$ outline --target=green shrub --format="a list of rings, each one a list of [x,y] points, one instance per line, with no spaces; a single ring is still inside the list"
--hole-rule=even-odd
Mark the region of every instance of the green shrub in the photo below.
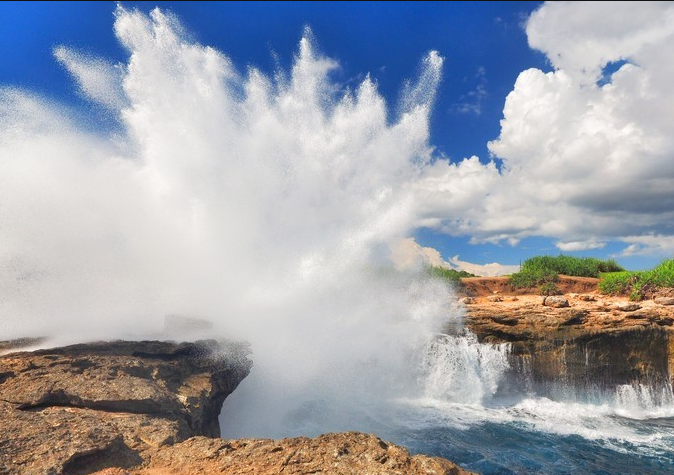
[[[522,269],[520,272],[513,274],[509,277],[509,283],[511,287],[518,288],[525,288],[534,287],[546,283],[553,283],[559,280],[557,272],[555,272],[543,269]]]
[[[636,273],[624,271],[622,272],[615,272],[602,274],[598,286],[601,292],[608,295],[622,295],[626,294],[631,286],[631,280]]]
[[[561,295],[562,293],[553,282],[547,282],[539,286],[539,294],[542,295],[546,296],[557,295]]]
[[[450,282],[456,283],[460,282],[461,278],[466,277],[475,277],[475,275],[462,270],[462,271],[435,266],[429,266],[428,271],[432,276],[437,277]]]
[[[604,261],[594,258],[580,258],[564,255],[554,256],[537,256],[526,260],[522,266],[522,270],[535,269],[542,269],[571,276],[584,277],[599,277],[600,273],[610,272],[625,271],[613,260]]]
[[[581,277],[599,277],[601,273],[621,271],[625,270],[612,260],[604,261],[594,258],[580,258],[563,255],[557,256],[537,256],[526,260],[522,266],[520,272],[511,275],[509,281],[510,285],[515,288],[523,288],[539,286],[544,284],[557,282],[559,274]]]
[[[658,288],[674,288],[674,259],[669,259],[662,262],[652,270],[633,272],[617,272],[602,274],[599,284],[599,290],[603,293],[609,295],[629,295],[630,299],[635,301],[639,301],[644,299],[656,292]]]

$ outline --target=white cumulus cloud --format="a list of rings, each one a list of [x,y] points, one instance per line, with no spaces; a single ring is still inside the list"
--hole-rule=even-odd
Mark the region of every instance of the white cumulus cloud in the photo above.
[[[510,274],[519,270],[519,265],[505,265],[498,263],[491,263],[482,265],[460,260],[458,255],[452,257],[447,260],[443,259],[439,251],[431,247],[425,247],[418,244],[414,238],[404,238],[390,244],[390,257],[397,269],[402,270],[416,270],[429,265],[460,271],[462,270],[480,276],[489,277]]]
[[[476,156],[451,164],[440,160],[425,170],[417,186],[421,203],[421,224],[455,235],[470,235],[474,242],[515,242],[527,236],[545,236],[555,240],[559,249],[568,251],[600,248],[608,241],[621,241],[636,245],[640,252],[663,252],[674,233],[674,87],[674,63],[670,60],[674,45],[674,3],[670,2],[554,2],[545,4],[530,16],[526,26],[530,46],[545,53],[554,69],[551,73],[533,68],[522,72],[505,102],[500,136],[488,144],[491,153],[503,161],[499,170],[493,162],[481,163]],[[606,77],[604,67],[621,60],[619,69]]]

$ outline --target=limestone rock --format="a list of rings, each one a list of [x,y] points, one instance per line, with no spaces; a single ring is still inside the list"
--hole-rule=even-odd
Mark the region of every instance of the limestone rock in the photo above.
[[[543,305],[551,307],[560,308],[567,307],[569,306],[569,302],[565,297],[561,296],[546,296],[543,302]]]
[[[544,306],[541,296],[520,294],[517,302],[494,303],[481,300],[467,308],[467,325],[481,342],[510,344],[509,357],[512,373],[505,379],[514,385],[512,390],[517,390],[517,383],[518,368],[524,368],[523,374],[529,374],[539,395],[554,394],[555,390],[577,389],[595,391],[598,387],[612,392],[618,385],[647,383],[666,392],[671,390],[671,382],[674,378],[674,306],[663,306],[650,301],[641,302],[639,309],[629,312],[617,311],[617,307],[632,305],[625,297],[603,296],[601,302],[575,299],[573,307],[558,307]]]
[[[354,432],[321,435],[312,439],[304,437],[277,440],[261,439],[224,440],[196,437],[160,450],[153,450],[148,453],[148,460],[141,468],[129,471],[129,475],[181,474],[276,475],[281,473],[290,475],[329,474],[408,475],[471,475],[466,471],[445,459],[420,455],[411,456],[406,449],[383,441],[373,435]]]
[[[119,341],[0,355],[0,419],[4,423],[0,432],[0,475],[172,475],[307,474],[470,475],[446,459],[409,454],[407,450],[383,441],[372,435],[358,433],[328,434],[312,439],[257,440],[249,439],[227,441],[219,438],[218,416],[223,401],[249,372],[251,365],[246,347],[239,344],[219,344],[213,341],[177,344],[170,342],[123,342]]]
[[[196,435],[218,436],[220,431],[218,417],[224,400],[249,372],[251,363],[243,346],[235,344],[220,345],[214,341],[176,344],[171,342],[118,342],[84,344],[32,352],[12,353],[0,357],[0,416],[3,421],[3,430],[0,434],[0,473],[30,475],[78,473],[79,467],[127,467],[137,465],[142,459],[138,452],[150,447],[174,443]]]
[[[624,312],[633,312],[640,309],[641,307],[639,304],[631,302],[623,302],[625,303],[620,303],[615,306],[614,308],[619,311]]]

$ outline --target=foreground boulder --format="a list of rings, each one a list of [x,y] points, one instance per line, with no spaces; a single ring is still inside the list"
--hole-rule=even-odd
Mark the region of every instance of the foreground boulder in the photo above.
[[[283,474],[462,475],[469,474],[447,460],[419,455],[411,456],[405,449],[382,441],[375,436],[360,433],[328,434],[312,439],[255,440],[249,439],[227,441],[219,438],[218,416],[224,400],[248,374],[252,364],[245,345],[207,340],[190,343],[159,342],[155,341],[92,343],[31,352],[8,353],[0,357],[0,418],[3,423],[0,433],[0,475],[148,475]],[[12,351],[12,342],[0,346],[5,351]]]
[[[132,467],[143,461],[140,453],[150,448],[176,443],[197,435],[215,437],[220,435],[218,417],[224,400],[248,374],[251,364],[245,347],[239,344],[220,344],[212,340],[181,344],[154,341],[134,342],[119,341],[102,343],[84,344],[32,352],[12,353],[0,357],[0,417],[4,423],[0,435],[0,473],[29,475],[90,473],[96,467]]]

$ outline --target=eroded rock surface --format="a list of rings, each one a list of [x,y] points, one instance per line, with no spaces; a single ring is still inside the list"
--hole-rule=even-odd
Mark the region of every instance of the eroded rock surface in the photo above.
[[[11,353],[0,356],[0,420],[4,421],[0,435],[0,475],[164,475],[267,474],[438,475],[466,475],[470,474],[447,460],[419,455],[412,456],[403,448],[384,442],[373,435],[359,433],[327,434],[313,439],[303,438],[276,440],[224,440],[219,438],[218,416],[224,400],[248,373],[251,366],[246,346],[236,344],[219,344],[214,341],[188,343],[119,341],[80,345],[30,352]],[[11,350],[12,342],[2,347]]]
[[[4,427],[0,434],[0,473],[29,475],[90,473],[92,467],[134,466],[142,461],[141,451],[181,441],[197,435],[220,436],[218,416],[225,399],[249,372],[251,364],[244,346],[237,344],[219,344],[213,340],[179,344],[153,341],[137,342],[113,342],[86,344],[29,352],[11,353],[0,357],[0,416]]]
[[[527,373],[527,378],[542,386],[613,387],[624,384],[646,384],[654,386],[670,385],[674,372],[674,308],[648,300],[635,304],[622,297],[609,297],[583,289],[584,293],[566,293],[562,298],[569,302],[567,307],[554,307],[546,305],[551,298],[535,295],[519,295],[516,301],[505,299],[501,302],[490,301],[486,296],[474,297],[474,302],[466,308],[468,325],[481,341],[496,343],[509,342],[512,348],[511,361],[516,370]]]
[[[343,475],[471,475],[466,471],[445,459],[420,455],[411,456],[407,450],[398,446],[385,442],[373,435],[354,432],[347,433],[325,434],[312,439],[304,437],[278,440],[258,439],[223,440],[197,437],[161,450],[150,450],[146,463],[139,468],[114,474],[119,475],[179,475],[190,474],[213,475],[217,474],[240,475],[246,474],[265,475],[287,474],[292,475],[326,474]],[[99,472],[95,475],[114,475]]]

